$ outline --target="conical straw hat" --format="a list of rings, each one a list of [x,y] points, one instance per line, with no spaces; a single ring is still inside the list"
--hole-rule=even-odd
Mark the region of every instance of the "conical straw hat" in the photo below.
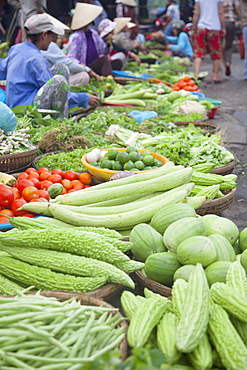
[[[75,12],[72,19],[71,28],[73,30],[77,30],[86,26],[93,22],[101,13],[103,9],[102,7],[95,5],[83,3],[76,3]]]
[[[128,22],[127,26],[129,29],[135,27],[136,25],[136,24],[132,22]]]
[[[117,22],[117,24],[114,30],[114,34],[117,34],[123,30],[128,24],[131,20],[131,18],[129,17],[117,17],[119,18],[114,18],[114,22]]]

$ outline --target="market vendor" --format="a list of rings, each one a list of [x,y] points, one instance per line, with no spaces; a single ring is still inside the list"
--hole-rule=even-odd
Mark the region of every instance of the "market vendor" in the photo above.
[[[53,34],[64,35],[64,30],[55,26],[46,13],[31,16],[25,23],[25,29],[27,33],[27,40],[23,43],[12,46],[9,51],[7,58],[0,60],[0,79],[6,80],[6,103],[10,108],[21,105],[33,105],[40,109],[50,109],[59,111],[59,117],[64,118],[68,118],[68,106],[75,106],[86,107],[89,105],[94,108],[98,105],[99,101],[97,97],[83,93],[73,93],[69,92],[69,84],[68,80],[69,72],[67,67],[61,63],[56,64],[50,69],[48,63],[40,51],[47,49],[52,39]]]
[[[73,60],[66,55],[61,49],[57,43],[58,35],[53,33],[52,37],[52,41],[49,45],[48,50],[41,50],[41,52],[47,60],[51,68],[55,63],[59,62],[64,64],[68,67],[69,71],[69,81],[70,85],[81,86],[90,82],[90,77],[94,77],[98,80],[100,80],[100,76],[96,74],[93,70],[85,65]],[[49,15],[54,25],[62,28],[66,31],[71,29],[70,28],[55,18]]]
[[[140,51],[146,53],[147,51],[143,44],[143,43],[140,42],[138,38],[132,40],[130,36],[130,31],[134,26],[135,28],[135,23],[131,22],[131,18],[129,17],[121,17],[119,18],[114,18],[114,22],[117,22],[117,25],[114,30],[113,42],[114,42],[118,45],[128,50],[136,51],[134,50]],[[143,35],[144,39],[145,41],[145,37]]]
[[[105,42],[98,32],[89,27],[102,11],[102,8],[98,6],[84,3],[76,3],[75,12],[72,19],[71,29],[75,31],[72,38],[68,55],[73,60],[84,64],[93,70],[97,75],[106,76],[113,75],[112,70],[121,70],[122,66],[121,60],[119,59],[110,60],[107,55],[108,53],[108,48]]]
[[[104,40],[105,41],[108,48],[108,57],[111,61],[120,59],[122,63],[122,68],[123,70],[129,57],[135,60],[138,66],[139,64],[140,66],[141,61],[139,57],[132,51],[124,48],[113,41],[113,33],[116,28],[118,28],[118,24],[117,22],[113,22],[109,19],[105,19],[100,22],[100,23],[98,27],[98,32],[99,30],[100,35]],[[129,22],[129,17],[128,20]]]

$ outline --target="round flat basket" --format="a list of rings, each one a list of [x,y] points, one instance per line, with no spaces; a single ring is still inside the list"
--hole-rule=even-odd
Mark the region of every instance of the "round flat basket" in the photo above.
[[[166,297],[171,297],[172,293],[172,289],[171,288],[157,282],[148,278],[141,273],[141,271],[135,271],[135,274],[138,281],[142,286],[147,288],[153,291],[154,292]]]
[[[201,216],[203,216],[207,214],[214,214],[218,215],[219,214],[230,207],[234,200],[236,192],[236,188],[231,190],[223,197],[208,201],[205,202],[201,207],[196,210],[196,213]]]
[[[21,169],[27,167],[33,160],[36,156],[40,147],[36,146],[32,149],[27,151],[19,152],[11,154],[3,155],[0,156],[0,172],[4,172],[7,173],[12,171]]]
[[[209,134],[213,134],[219,131],[219,126],[213,123],[205,121],[177,121],[179,122],[174,122],[175,125],[180,127],[183,126],[188,126],[190,123],[197,127],[201,128],[202,132],[204,135]]]
[[[128,324],[119,311],[116,311],[114,306],[111,305],[103,300],[84,294],[80,293],[73,292],[57,291],[48,291],[43,290],[39,291],[39,293],[44,296],[57,298],[61,302],[65,301],[69,299],[74,298],[79,301],[80,301],[81,305],[92,306],[100,306],[108,308],[113,310],[111,314],[119,316],[119,319],[123,319],[122,320],[119,325],[125,329],[125,336],[120,344],[119,348],[121,355],[121,359],[124,360],[127,358],[128,352],[127,334]],[[27,295],[34,295],[38,292],[36,291],[24,293]],[[13,296],[6,296],[0,295],[0,297],[15,297]]]
[[[233,161],[224,166],[216,168],[211,171],[211,173],[216,174],[224,175],[231,174],[234,168],[238,163],[239,162],[237,158],[236,157]]]

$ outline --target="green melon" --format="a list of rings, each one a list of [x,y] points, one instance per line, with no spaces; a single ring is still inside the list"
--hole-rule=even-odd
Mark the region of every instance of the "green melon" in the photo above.
[[[212,240],[216,249],[217,254],[217,258],[216,261],[227,261],[234,262],[236,259],[236,255],[232,245],[231,244],[224,236],[217,234],[213,234],[209,236],[209,239]]]
[[[166,248],[175,253],[176,253],[178,245],[183,241],[193,236],[205,235],[205,228],[204,224],[201,220],[201,218],[191,217],[187,217],[178,220],[169,225],[164,234],[163,239]]]
[[[217,255],[216,249],[213,242],[207,237],[203,236],[193,236],[183,241],[178,245],[177,252],[177,257],[179,262],[184,265],[196,265],[197,263],[201,263],[203,267],[207,266],[215,261],[216,261]]]
[[[237,254],[236,257],[236,261],[239,261],[241,264],[241,258],[242,254],[240,253],[241,254]]]
[[[233,247],[234,250],[236,255],[239,254],[243,253],[242,252],[241,247],[240,249],[239,237],[234,244]]]
[[[247,227],[245,228],[240,232],[239,237],[239,246],[242,252],[243,251],[247,249]]]
[[[138,261],[145,262],[148,256],[154,253],[158,253],[166,251],[163,241],[162,235],[156,231],[153,227],[149,225],[144,223],[140,223],[134,227],[130,233],[130,242],[134,245],[130,248],[133,255]]]
[[[240,262],[243,267],[247,273],[247,249],[243,251],[240,258]]]
[[[62,193],[64,189],[62,184],[60,183],[54,183],[50,186],[49,186],[48,190],[47,190],[50,195],[50,196],[53,200],[55,198]]]
[[[196,217],[196,213],[193,207],[188,204],[182,203],[176,203],[178,204],[174,204],[164,207],[159,211],[152,217],[150,225],[161,234],[163,235],[165,231],[168,227],[169,225],[178,220],[187,217]]]
[[[177,259],[177,254],[170,252],[159,253],[151,254],[147,259],[145,263],[145,268],[144,266],[145,273],[149,278],[155,281],[170,287],[172,287],[174,274],[181,265]]]
[[[207,236],[214,234],[216,234],[223,235],[233,246],[239,236],[239,232],[238,228],[234,222],[227,218],[218,216],[217,215],[213,215],[209,214],[211,215],[206,215],[202,217],[201,218],[205,226],[206,231],[205,234]]]
[[[210,286],[215,283],[217,282],[221,282],[225,283],[226,281],[226,276],[229,268],[232,262],[228,261],[216,261],[206,267],[205,271],[208,282]]]
[[[195,269],[195,265],[184,265],[177,269],[177,270],[174,275],[174,281],[181,278],[182,279],[188,282],[191,272]]]

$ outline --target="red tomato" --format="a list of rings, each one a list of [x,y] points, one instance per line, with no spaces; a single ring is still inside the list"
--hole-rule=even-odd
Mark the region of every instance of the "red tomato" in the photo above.
[[[1,212],[1,214],[8,215],[6,216],[13,217],[14,215],[14,213],[9,209],[2,209]]]
[[[77,191],[78,190],[71,188],[73,189],[68,190],[67,194],[68,193],[69,193]]]
[[[35,173],[36,169],[34,168],[30,167],[28,168],[24,171],[28,174],[29,174],[34,171]]]
[[[40,184],[40,189],[45,190],[47,190],[53,183],[51,181],[45,180],[43,181],[41,181]]]
[[[72,187],[71,181],[67,179],[63,179],[61,182],[63,186],[67,191],[71,189]]]
[[[72,187],[73,189],[80,190],[84,189],[84,184],[79,180],[73,180],[71,181]]]
[[[8,218],[4,217],[5,216],[0,216],[0,224],[2,224],[9,223],[9,222]]]
[[[42,172],[39,176],[40,181],[43,181],[48,179],[48,178],[51,174],[51,172],[47,172],[49,171],[45,172]]]
[[[84,172],[79,175],[79,179],[84,185],[88,185],[92,183],[92,178],[91,174],[87,173],[88,172]]]
[[[14,200],[11,206],[11,209],[15,216],[22,216],[22,215],[27,213],[27,211],[26,210],[18,211],[19,208],[23,205],[27,203],[24,198],[22,198]]]
[[[61,194],[60,195],[68,194],[67,193],[67,191],[64,187],[63,190]]]
[[[31,218],[34,217],[34,214],[30,213],[27,213],[21,216],[22,217],[27,217]]]
[[[61,175],[57,174],[53,174],[49,176],[47,180],[52,182],[53,183],[61,183],[62,179]]]
[[[63,179],[64,175],[64,171],[63,171],[59,169],[53,169],[51,172],[51,174],[59,174]]]
[[[37,172],[39,175],[43,172],[49,172],[49,169],[44,167],[40,167],[37,171]]]
[[[91,187],[91,185],[84,185],[84,189],[85,188]]]
[[[28,175],[29,176],[26,172],[23,172],[19,174],[17,180],[19,181],[23,179],[27,179]]]
[[[64,178],[70,180],[70,181],[75,180],[77,180],[79,177],[77,173],[73,171],[69,170],[64,173]]]
[[[14,195],[14,200],[17,199],[18,199],[22,196],[21,195],[16,187],[12,187],[10,188]]]
[[[22,192],[22,197],[28,202],[29,202],[33,199],[35,199],[39,198],[39,194],[38,189],[34,186],[29,186],[25,188]]]
[[[32,181],[33,185],[38,189],[40,189],[40,181],[39,180],[35,178],[31,178],[30,181]]]
[[[31,180],[33,178],[39,179],[39,174],[35,171],[32,172],[31,171],[27,178],[29,180]]]
[[[44,198],[48,200],[50,199],[50,195],[46,190],[40,189],[38,190],[39,194],[39,198]]]
[[[22,192],[25,188],[29,186],[33,186],[33,182],[32,181],[27,179],[25,179],[18,181],[18,182],[16,186],[19,192],[22,193]]]
[[[29,203],[34,202],[48,202],[48,200],[44,198],[41,197],[41,198],[32,199]]]
[[[0,205],[5,207],[6,208],[10,208],[11,205],[14,200],[14,194],[9,187],[5,186],[1,186],[0,189]]]

